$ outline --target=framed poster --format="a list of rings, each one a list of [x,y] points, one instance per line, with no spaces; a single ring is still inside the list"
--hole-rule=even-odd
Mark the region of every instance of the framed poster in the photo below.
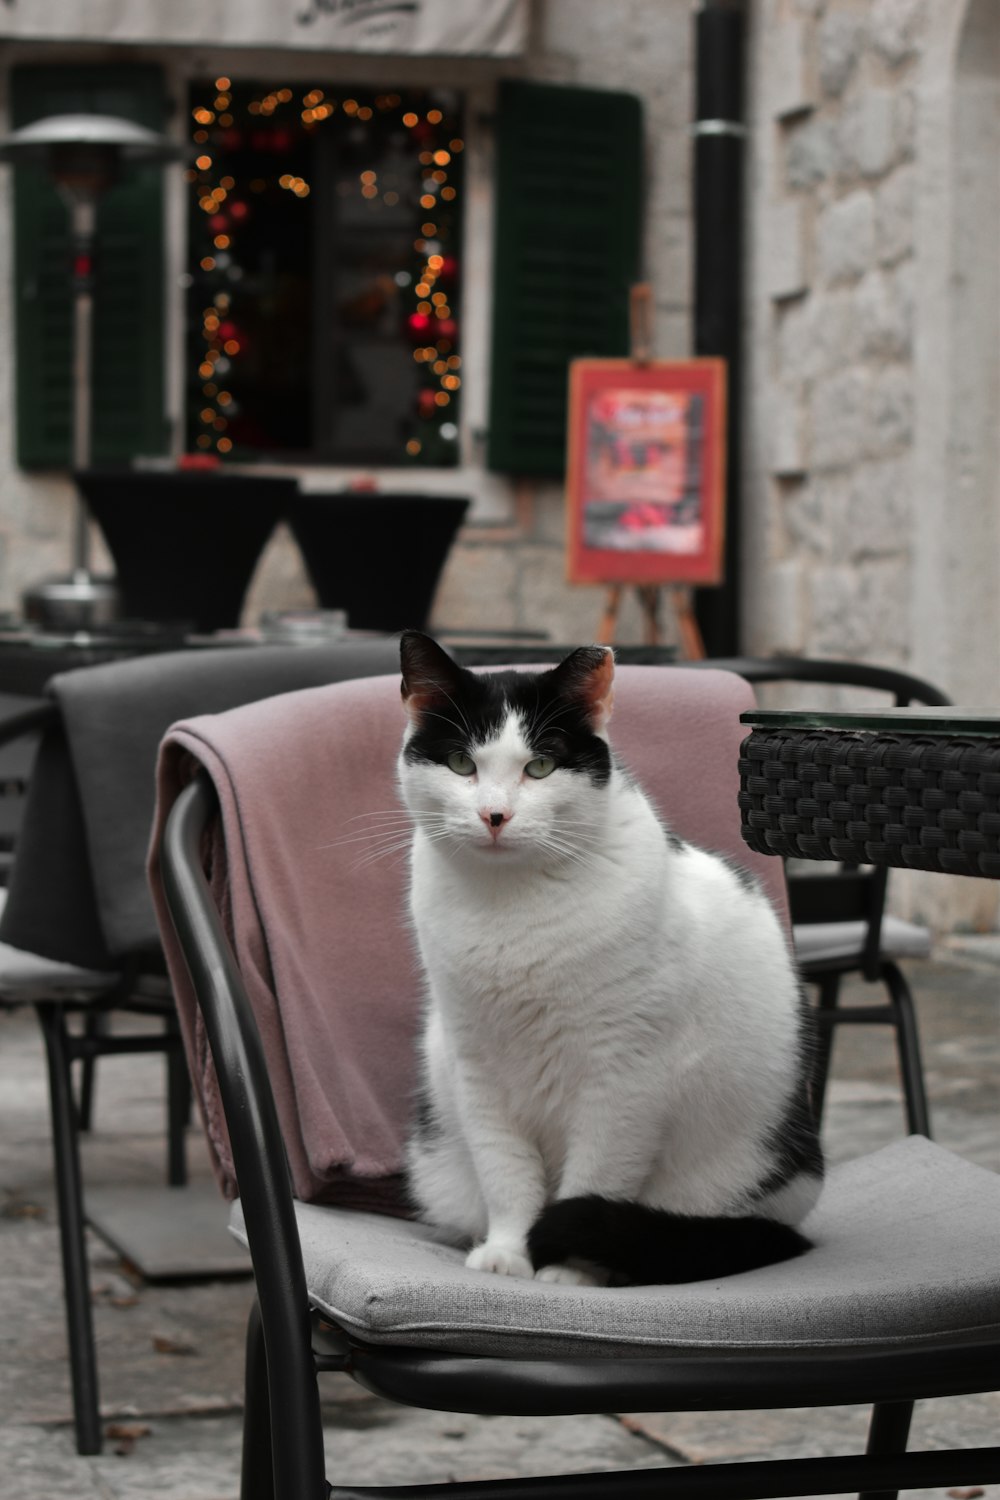
[[[569,581],[581,583],[668,584],[718,584],[723,575],[726,403],[726,366],[722,359],[702,358],[685,361],[637,363],[626,359],[581,359],[570,366],[567,483],[567,566]]]

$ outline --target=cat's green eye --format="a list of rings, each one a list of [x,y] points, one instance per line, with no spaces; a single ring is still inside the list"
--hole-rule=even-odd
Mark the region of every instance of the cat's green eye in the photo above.
[[[526,774],[535,779],[543,779],[552,773],[556,767],[556,761],[550,756],[541,755],[526,764],[525,769]]]
[[[461,776],[472,776],[476,770],[476,765],[472,758],[463,751],[453,751],[448,755],[446,763],[450,770]]]

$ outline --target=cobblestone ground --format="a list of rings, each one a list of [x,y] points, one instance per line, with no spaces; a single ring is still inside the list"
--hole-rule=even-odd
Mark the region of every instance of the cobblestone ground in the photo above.
[[[89,1243],[107,1443],[99,1459],[76,1456],[69,1421],[70,1402],[42,1051],[33,1015],[0,1013],[0,1495],[18,1500],[233,1500],[238,1492],[242,1340],[251,1287],[245,1279],[179,1286],[143,1284],[95,1237]],[[394,1408],[337,1377],[326,1378],[324,1391],[330,1477],[340,1482],[393,1483],[695,1463],[717,1459],[858,1451],[864,1440],[866,1413],[863,1408],[743,1414],[622,1414],[564,1419],[478,1418]],[[996,1171],[1000,1166],[1000,967],[947,960],[914,968],[935,1134],[940,1141]],[[84,1147],[87,1186],[148,1182],[163,1170],[161,1062],[154,1057],[101,1060],[95,1131]],[[850,1026],[839,1033],[828,1113],[827,1147],[833,1161],[894,1139],[904,1130],[891,1042],[881,1030]],[[1000,1426],[1000,1397],[984,1396],[918,1406],[912,1447],[994,1443]],[[204,1182],[208,1175],[198,1135],[191,1133],[193,1177]],[[974,1494],[1000,1500],[1000,1485]]]

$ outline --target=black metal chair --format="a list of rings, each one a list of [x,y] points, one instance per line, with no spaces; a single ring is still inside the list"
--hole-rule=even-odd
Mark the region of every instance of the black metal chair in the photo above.
[[[236,951],[257,951],[245,933],[228,931],[203,870],[209,846],[216,892],[225,859],[255,848],[259,800],[246,791],[268,784],[294,788],[302,827],[316,836],[314,810],[331,796],[327,766],[356,749],[371,757],[395,701],[396,684],[388,682],[381,721],[359,712],[350,685],[331,690],[321,721],[323,753],[305,753],[273,706],[220,725],[233,757],[225,759],[226,805],[238,808],[237,823],[219,822],[217,785],[204,770],[178,795],[152,867],[172,966],[196,995],[214,1060],[240,1194],[231,1224],[251,1249],[259,1297],[248,1326],[242,1498],[246,1500],[336,1500],[373,1495],[442,1497],[463,1491],[452,1483],[382,1488],[326,1483],[317,1376],[340,1370],[387,1399],[431,1409],[532,1416],[615,1411],[722,1410],[874,1403],[867,1454],[465,1484],[474,1500],[549,1496],[675,1495],[720,1499],[860,1491],[889,1497],[899,1488],[986,1483],[1000,1479],[1000,1449],[905,1453],[913,1399],[994,1389],[1000,1368],[1000,1280],[996,1260],[1000,1181],[916,1135],[836,1170],[808,1227],[816,1248],[794,1262],[713,1283],[629,1289],[559,1288],[467,1271],[461,1256],[409,1221],[294,1200],[270,1075],[278,1058],[265,1051]],[[693,674],[644,670],[641,681],[621,684],[618,699],[656,697],[664,747],[683,740],[690,770],[664,811],[675,818],[721,743],[736,762],[746,687],[719,673],[713,713],[691,713]],[[273,974],[302,939],[270,914],[250,877]],[[372,898],[360,875],[350,890],[344,924]],[[278,996],[282,1036],[294,1035],[296,999]],[[409,956],[400,954],[400,986],[413,985]]]
[[[913,995],[899,961],[928,957],[932,938],[926,928],[885,913],[887,868],[818,865],[787,871],[794,944],[801,976],[817,992],[820,1027],[815,1076],[817,1110],[822,1111],[829,1076],[834,1030],[841,1024],[889,1025],[894,1028],[908,1130],[930,1136],[931,1130]],[[900,707],[915,704],[946,706],[952,702],[941,690],[923,679],[895,669],[847,661],[785,657],[765,658],[733,657],[685,664],[733,670],[752,684],[785,683],[796,685],[795,702],[783,706],[807,709],[810,700],[798,685],[870,690]],[[840,1004],[841,982],[851,973],[884,987],[888,996],[883,1004]]]
[[[323,608],[346,610],[350,628],[385,631],[425,627],[445,560],[471,503],[466,498],[373,492],[312,493],[299,491],[289,500],[285,515],[302,555],[311,581]]]
[[[74,476],[90,512],[100,527],[115,564],[122,613],[130,619],[184,624],[192,631],[207,632],[238,626],[243,601],[255,568],[272,531],[296,493],[296,480],[273,476],[192,471],[156,472],[125,470],[87,470]]]
[[[391,668],[396,656],[395,643],[369,642],[353,645],[227,649],[150,655],[64,673],[51,680],[48,699],[9,703],[0,738],[42,731],[0,923],[0,1007],[34,1006],[46,1045],[77,1451],[96,1454],[101,1448],[98,1378],[84,1230],[86,1218],[78,1133],[90,1125],[96,1058],[127,1053],[161,1051],[167,1058],[167,1182],[174,1187],[186,1183],[184,1136],[191,1094],[173,1000],[145,878],[145,861],[154,807],[154,773],[159,739],[170,723],[183,714],[228,708],[249,699]],[[116,1013],[159,1017],[162,1030],[112,1030],[107,1020]],[[81,1084],[74,1097],[70,1070],[81,1064]]]

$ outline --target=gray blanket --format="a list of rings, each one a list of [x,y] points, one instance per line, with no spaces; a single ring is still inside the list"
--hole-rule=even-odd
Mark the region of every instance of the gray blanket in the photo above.
[[[31,787],[0,938],[53,959],[96,967],[116,966],[128,958],[159,951],[159,938],[144,871],[154,808],[154,775],[159,742],[174,720],[221,711],[276,694],[356,677],[388,674],[398,670],[398,646],[394,639],[303,647],[267,646],[195,650],[138,657],[56,675],[48,684],[62,718],[39,757]]]

